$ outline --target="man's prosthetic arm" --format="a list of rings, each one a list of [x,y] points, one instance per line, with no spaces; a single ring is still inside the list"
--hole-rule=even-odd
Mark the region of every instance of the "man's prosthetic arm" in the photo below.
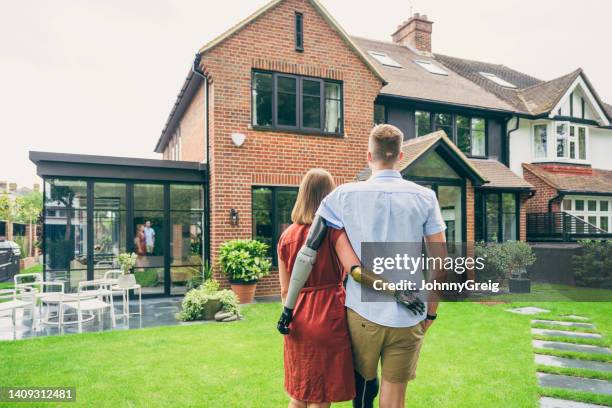
[[[311,272],[313,266],[316,260],[317,251],[326,235],[327,227],[323,218],[316,214],[306,239],[305,243],[299,251],[293,266],[287,295],[281,316],[277,324],[277,328],[280,333],[284,335],[289,334],[289,325],[292,320],[294,308],[300,291],[303,287]],[[394,297],[397,302],[405,306],[415,314],[421,314],[424,310],[424,303],[410,291],[386,290],[384,292]],[[358,265],[351,267],[350,273],[354,280],[362,285],[373,288],[374,281],[378,280],[385,284],[385,280]]]

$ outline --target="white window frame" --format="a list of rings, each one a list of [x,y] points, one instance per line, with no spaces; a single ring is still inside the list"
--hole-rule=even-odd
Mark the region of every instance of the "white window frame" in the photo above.
[[[595,226],[601,229],[601,221],[602,217],[607,218],[608,224],[607,232],[612,233],[612,197],[606,196],[568,196],[563,197],[563,201],[570,200],[571,202],[571,209],[568,210],[563,208],[563,202],[561,204],[561,210],[574,216],[579,217],[589,224],[588,217],[596,216],[596,221]],[[591,212],[588,208],[588,201],[595,200],[596,202],[596,210]],[[584,201],[584,208],[580,211],[576,210],[576,200],[580,200]],[[607,211],[601,211],[601,201],[608,201],[608,207]]]
[[[590,163],[590,128],[588,125],[567,121],[536,121],[531,124],[530,138],[532,162],[552,162],[567,163],[586,164]],[[542,125],[546,126],[547,145],[545,158],[536,156],[535,128]],[[562,124],[566,125],[566,135],[565,133],[566,145],[565,154],[562,158],[557,156],[557,143],[559,137],[557,133],[557,126]],[[580,159],[580,153],[579,134],[581,127],[585,132],[585,159]],[[575,150],[575,158],[570,158],[570,144],[574,142]],[[571,128],[574,127],[574,135],[571,137]]]
[[[551,141],[550,134],[551,134],[550,130],[551,126],[550,126],[549,122],[541,121],[536,122],[532,123],[531,130],[531,151],[532,157],[534,162],[543,161],[550,161]],[[546,130],[546,149],[544,157],[536,157],[536,146],[535,137],[536,135],[535,130],[536,126],[545,126]],[[555,152],[556,155],[556,149]]]

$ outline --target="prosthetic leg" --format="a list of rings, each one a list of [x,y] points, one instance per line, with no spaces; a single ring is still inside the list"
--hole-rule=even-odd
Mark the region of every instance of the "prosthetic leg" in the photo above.
[[[313,266],[316,260],[317,251],[326,235],[327,229],[323,218],[318,215],[314,219],[304,244],[297,255],[292,271],[287,296],[281,316],[277,324],[277,329],[281,334],[286,335],[289,333],[289,325],[292,321],[293,311],[300,291],[303,287],[311,272]],[[397,302],[405,306],[414,314],[421,314],[425,308],[423,302],[410,291],[386,290],[385,293],[394,297]],[[385,280],[358,265],[354,265],[351,269],[350,273],[354,280],[362,285],[372,288],[375,281],[387,282]]]

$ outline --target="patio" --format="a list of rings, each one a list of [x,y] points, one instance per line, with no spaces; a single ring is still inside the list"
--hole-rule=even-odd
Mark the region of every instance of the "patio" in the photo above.
[[[82,324],[82,332],[100,332],[114,330],[128,330],[162,326],[187,325],[194,324],[194,322],[181,322],[175,318],[175,314],[180,311],[182,297],[170,297],[166,298],[158,298],[142,299],[143,316],[131,315],[128,320],[122,316],[123,304],[119,301],[115,302],[116,327],[112,329],[108,311],[104,313],[101,322],[98,318]],[[14,331],[12,326],[10,316],[2,314],[0,318],[0,340],[10,340],[78,333],[78,326],[74,324],[65,324],[61,329],[56,325],[51,325],[39,323],[33,328],[30,309],[17,309],[16,314],[16,322]],[[132,300],[129,307],[133,311],[138,310],[138,300]]]

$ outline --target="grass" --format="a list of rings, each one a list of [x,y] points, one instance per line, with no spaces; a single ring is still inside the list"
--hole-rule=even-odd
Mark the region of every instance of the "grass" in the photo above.
[[[595,394],[586,392],[568,390],[564,389],[548,388],[540,387],[539,391],[542,396],[576,401],[607,406],[612,406],[612,396],[608,395]]]
[[[288,401],[283,389],[282,337],[274,330],[280,304],[260,304],[244,307],[245,320],[226,324],[203,324],[53,337],[0,343],[0,375],[2,386],[73,386],[77,388],[77,402],[66,405],[70,407],[183,407],[196,406],[219,407],[284,407]],[[539,395],[563,397],[591,403],[612,404],[611,397],[538,387],[530,331],[532,317],[508,313],[503,310],[528,304],[498,304],[490,305],[463,302],[440,304],[439,318],[428,333],[422,349],[416,379],[408,387],[407,406],[424,407],[537,407]],[[547,316],[574,314],[588,316],[606,338],[612,337],[612,303],[529,303],[552,311]],[[580,354],[586,358],[598,361],[609,361],[610,356]],[[537,353],[567,356],[578,353],[561,352],[554,354],[538,349]],[[348,408],[352,404],[345,402],[333,406]],[[583,377],[596,374],[582,372]],[[23,407],[37,405],[22,403]]]
[[[607,289],[587,288],[557,284],[552,284],[533,282],[531,286],[531,292],[523,294],[501,294],[490,297],[490,300],[504,301],[510,302],[539,302],[612,302],[612,290]],[[566,314],[575,314],[571,312]]]
[[[534,348],[534,353],[568,358],[585,360],[589,361],[612,362],[612,357],[611,355],[592,353],[582,353],[570,351]]]
[[[283,387],[282,338],[275,330],[280,304],[260,304],[243,308],[246,320],[227,324],[207,324],[73,335],[0,343],[0,377],[4,386],[73,386],[77,388],[77,402],[66,406],[73,407],[145,407],[160,406],[181,407],[196,406],[219,407],[284,407],[287,402]],[[410,406],[445,407],[452,401],[452,407],[536,407],[538,395],[528,321],[522,316],[504,312],[499,308],[476,304],[445,303],[440,306],[439,318],[428,334],[423,347],[416,380],[409,385],[408,398]],[[341,403],[333,406],[349,408],[351,403]]]
[[[538,340],[544,340],[562,342],[575,344],[586,345],[590,345],[602,347],[608,347],[610,343],[609,339],[601,338],[575,338],[560,336],[553,336],[537,334],[533,334],[532,337]]]
[[[538,372],[565,375],[585,378],[607,380],[609,381],[612,380],[612,372],[606,372],[584,369],[561,367],[550,366],[538,364],[536,368]]]
[[[535,328],[562,331],[578,332],[589,333],[596,333],[594,334],[600,333],[595,329],[583,327],[578,327],[566,326],[548,323],[532,323],[532,327]]]

